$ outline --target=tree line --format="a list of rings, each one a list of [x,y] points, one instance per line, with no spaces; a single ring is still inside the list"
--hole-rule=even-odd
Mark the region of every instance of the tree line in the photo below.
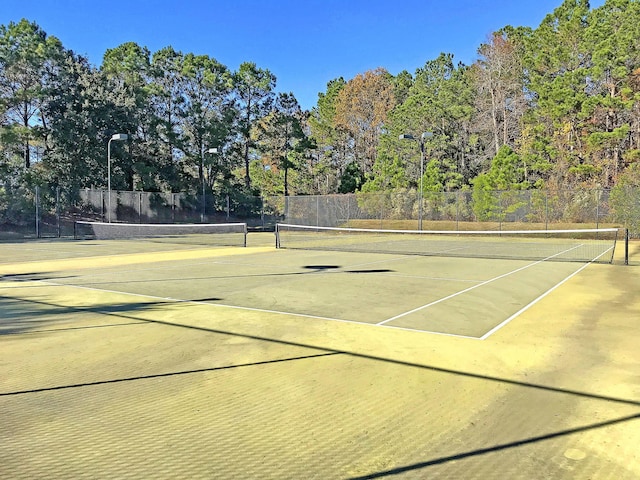
[[[127,133],[128,141],[111,143],[112,189],[199,193],[203,187],[207,194],[279,195],[418,190],[426,192],[550,189],[612,188],[617,185],[640,186],[640,0],[607,0],[603,6],[591,10],[588,0],[565,0],[535,28],[504,26],[478,47],[478,58],[471,66],[454,62],[453,54],[443,53],[415,70],[392,75],[384,67],[364,72],[351,79],[337,78],[329,82],[311,111],[303,111],[293,93],[277,92],[275,76],[267,69],[246,61],[234,72],[210,56],[176,51],[170,46],[156,52],[131,42],[107,50],[98,68],[26,19],[0,27],[0,203],[19,190],[45,184],[57,186],[70,198],[81,188],[107,188],[106,148],[113,133]]]

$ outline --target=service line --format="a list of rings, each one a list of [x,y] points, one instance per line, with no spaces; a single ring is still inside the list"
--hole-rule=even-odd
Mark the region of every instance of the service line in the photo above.
[[[379,325],[383,325],[393,321],[420,311],[435,305],[451,299],[469,292],[475,289],[496,281],[534,266],[582,246],[583,245],[578,245],[553,255],[511,271],[492,278],[452,294],[429,303],[387,319],[376,324]]]

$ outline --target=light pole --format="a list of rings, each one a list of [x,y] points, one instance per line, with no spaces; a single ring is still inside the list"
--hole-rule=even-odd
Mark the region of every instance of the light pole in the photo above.
[[[128,140],[128,134],[115,134],[108,140],[108,203],[107,208],[108,214],[108,222],[111,223],[111,156],[110,152],[111,148],[111,141],[124,141]]]
[[[204,158],[205,152],[203,147],[202,152],[201,161],[202,183],[202,206],[201,219],[201,223],[204,223],[205,219],[206,202],[205,191],[205,179]],[[206,153],[213,154],[218,153],[218,149],[214,147],[208,149]]]
[[[418,198],[419,202],[419,230],[422,230],[423,222],[423,186],[425,147],[425,141],[433,136],[433,132],[423,132],[420,138],[419,142],[421,155],[420,164],[419,192]],[[406,139],[409,140],[416,140],[414,136],[410,134],[401,134],[399,137],[400,140]]]

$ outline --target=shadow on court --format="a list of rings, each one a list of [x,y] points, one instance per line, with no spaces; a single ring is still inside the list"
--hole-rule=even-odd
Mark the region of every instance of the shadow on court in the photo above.
[[[108,285],[119,284],[117,285],[163,283],[197,281],[254,278],[263,278],[280,277],[303,276],[332,272],[352,274],[368,274],[395,273],[394,269],[349,269],[341,270],[345,266],[335,265],[307,265],[301,267],[304,271],[275,272],[219,275],[193,276],[165,277],[161,278],[146,278],[141,280],[137,280],[120,278],[116,280],[111,279],[103,281],[82,281],[80,285],[88,287],[94,287],[102,285]],[[62,280],[70,278],[78,278],[74,275],[68,276],[52,276],[46,277],[33,274],[23,274],[15,276],[11,275],[6,276],[6,280],[22,281],[51,280]],[[211,298],[210,301],[218,301],[223,300],[220,298]],[[204,301],[206,300],[188,299],[192,301]]]
[[[151,310],[159,306],[172,304],[173,302],[128,303],[115,305],[111,304],[92,307],[76,307],[60,306],[49,302],[32,300],[14,299],[6,297],[0,297],[0,308],[4,309],[6,299],[10,302],[35,304],[51,310],[39,311],[43,315],[49,315],[53,313],[64,315],[83,313],[90,313],[106,315],[123,319],[129,322],[155,324],[248,339],[253,340],[322,351],[333,354],[342,354],[364,359],[390,363],[403,366],[417,368],[489,381],[559,393],[563,393],[591,399],[630,405],[640,407],[640,401],[626,399],[548,386],[467,372],[420,364],[344,350],[339,350],[315,345],[229,331],[160,320],[153,320],[133,316],[133,313]],[[29,310],[22,309],[22,315],[31,314]],[[19,309],[13,307],[14,313]]]
[[[561,478],[638,478],[637,438],[640,407],[632,379],[637,366],[635,350],[617,350],[621,335],[633,339],[637,330],[631,322],[612,323],[612,314],[637,319],[637,267],[602,267],[603,274],[577,277],[572,286],[597,285],[579,297],[579,320],[563,322],[562,303],[536,314],[528,327],[527,318],[490,342],[403,335],[393,330],[375,329],[284,319],[267,314],[254,318],[241,309],[228,316],[227,310],[204,306],[179,307],[180,299],[201,303],[216,302],[270,308],[266,300],[285,298],[294,307],[311,294],[326,293],[320,301],[336,299],[341,313],[350,305],[372,317],[372,307],[387,301],[399,304],[443,283],[420,281],[413,292],[402,274],[442,276],[444,261],[411,271],[417,260],[390,264],[351,255],[288,255],[286,250],[261,257],[243,257],[218,263],[193,260],[174,271],[175,263],[153,261],[146,280],[143,267],[80,269],[45,265],[38,274],[32,264],[24,264],[17,275],[5,275],[0,286],[0,345],[2,429],[0,478],[93,477],[110,478],[129,476],[228,478]],[[58,288],[54,279],[66,278],[84,288],[104,281],[110,273],[113,283],[131,284],[137,298],[114,295],[118,287],[84,297],[89,290]],[[474,277],[500,268],[498,263],[474,262]],[[581,463],[562,456],[568,448],[581,448],[587,456]],[[493,303],[512,298],[507,287],[483,301]],[[351,284],[361,284],[358,291],[373,294],[344,298]],[[258,303],[240,303],[255,283]],[[475,309],[474,322],[488,315],[482,307]],[[165,279],[153,275],[167,266]],[[457,268],[451,268],[451,277],[459,278]],[[612,297],[605,285],[616,285]],[[537,280],[527,275],[524,286]],[[236,285],[243,293],[233,296]]]
[[[160,301],[148,302],[138,302],[119,304],[112,304],[96,307],[79,307],[57,306],[45,301],[27,300],[1,295],[0,300],[0,311],[2,311],[2,319],[0,319],[0,335],[13,335],[85,329],[127,325],[134,323],[144,324],[144,321],[134,317],[125,318],[137,320],[133,322],[63,327],[59,326],[68,324],[78,314],[95,314],[116,315],[122,313],[133,314],[137,312],[149,311],[173,303]]]
[[[270,360],[216,367],[189,370],[139,376],[106,380],[75,384],[57,386],[10,392],[0,392],[0,397],[5,396],[11,396],[42,392],[94,386],[99,385],[111,384],[158,378],[171,377],[197,373],[210,372],[239,368],[275,364],[300,360],[304,360],[341,354],[338,352],[328,352],[325,353]]]
[[[364,480],[382,478],[394,476],[409,472],[421,470],[451,462],[460,461],[475,457],[504,451],[558,438],[564,437],[608,427],[640,419],[640,413],[622,417],[602,422],[595,423],[575,428],[562,430],[543,435],[525,438],[518,441],[495,445],[491,447],[472,450],[429,460],[387,470],[372,473],[362,476],[350,477],[350,480]]]
[[[73,275],[56,275],[52,273],[42,272],[37,273],[28,273],[12,274],[0,275],[0,282],[5,281],[21,282],[42,281],[65,279],[72,278],[76,277]]]
[[[11,397],[59,390],[78,389],[100,385],[127,383],[158,378],[184,376],[199,373],[248,368],[342,355],[366,361],[379,362],[414,369],[415,368],[461,378],[470,378],[494,384],[508,385],[541,392],[546,392],[640,408],[640,401],[602,395],[498,377],[410,362],[345,350],[339,350],[301,342],[295,342],[258,335],[250,335],[224,330],[166,321],[144,319],[137,317],[137,313],[148,311],[170,302],[156,302],[101,305],[87,308],[62,306],[43,300],[26,301],[3,296],[0,300],[0,309],[16,317],[25,316],[65,316],[89,313],[104,315],[124,321],[118,324],[112,322],[108,325],[120,325],[136,323],[156,324],[165,326],[277,344],[287,346],[301,347],[317,352],[283,358],[169,372],[119,378],[109,378],[83,383],[78,383],[4,392],[0,392],[0,397]],[[348,477],[354,480],[372,479],[391,477],[411,472],[427,471],[432,467],[508,451],[525,446],[639,420],[640,412],[569,428],[556,428],[543,434],[526,436],[515,441],[499,443],[483,448],[464,450],[392,468],[376,470],[364,475]],[[14,328],[14,333],[27,333],[31,330],[28,326]],[[95,325],[79,328],[95,328]],[[49,330],[48,334],[54,334],[55,330]],[[25,308],[26,303],[33,308]]]

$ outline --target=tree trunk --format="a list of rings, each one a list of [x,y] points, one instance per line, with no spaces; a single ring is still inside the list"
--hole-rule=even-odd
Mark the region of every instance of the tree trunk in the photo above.
[[[249,154],[249,139],[247,139],[244,148],[245,173],[245,185],[247,189],[250,189],[251,185],[250,173]]]
[[[29,133],[27,133],[27,136],[24,141],[23,148],[24,150],[23,155],[24,165],[26,169],[30,169],[30,152],[29,137]],[[30,132],[29,127],[29,120],[30,116],[28,110],[28,104],[24,101],[23,106],[22,116],[23,126],[27,132]]]
[[[499,128],[497,116],[497,108],[495,95],[495,91],[492,87],[491,92],[491,97],[492,107],[491,111],[492,115],[493,131],[495,146],[495,152],[497,156],[499,149],[500,145],[499,138]]]

